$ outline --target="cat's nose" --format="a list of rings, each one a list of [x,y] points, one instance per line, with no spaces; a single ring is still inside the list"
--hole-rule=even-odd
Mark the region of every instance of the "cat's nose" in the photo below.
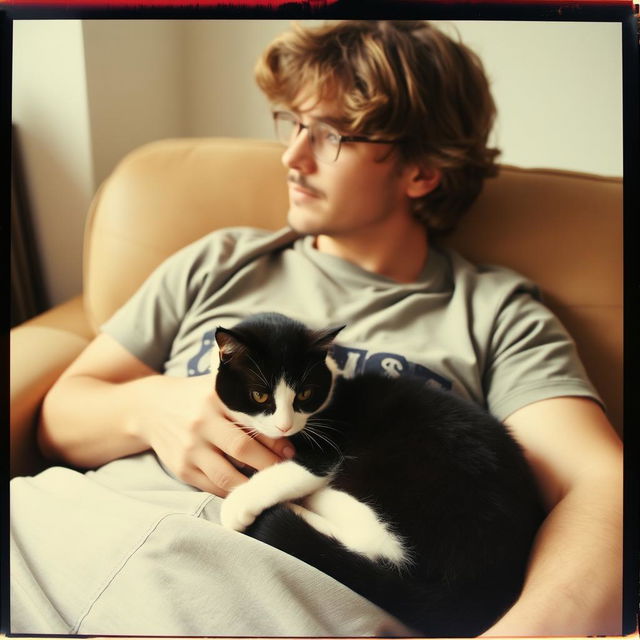
[[[281,433],[285,434],[289,432],[291,430],[292,426],[293,425],[285,425],[283,426],[276,426],[276,427]]]

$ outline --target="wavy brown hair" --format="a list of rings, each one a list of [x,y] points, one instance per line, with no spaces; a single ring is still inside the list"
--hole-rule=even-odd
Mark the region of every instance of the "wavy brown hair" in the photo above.
[[[442,178],[438,187],[427,195],[414,201],[414,213],[432,232],[444,233],[452,229],[480,192],[485,178],[495,175],[498,150],[487,146],[496,111],[482,64],[477,56],[463,44],[455,41],[425,21],[345,21],[314,28],[303,28],[297,25],[274,40],[260,58],[256,67],[256,82],[271,101],[294,109],[306,99],[337,101],[344,119],[343,133],[405,140],[397,146],[404,161],[416,161],[425,166],[442,170]]]

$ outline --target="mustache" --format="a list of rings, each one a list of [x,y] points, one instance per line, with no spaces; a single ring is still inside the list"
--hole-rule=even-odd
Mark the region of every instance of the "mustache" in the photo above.
[[[318,196],[322,196],[323,194],[320,190],[314,187],[308,183],[307,179],[303,175],[289,174],[287,179],[288,183],[296,185],[308,191],[314,195]]]

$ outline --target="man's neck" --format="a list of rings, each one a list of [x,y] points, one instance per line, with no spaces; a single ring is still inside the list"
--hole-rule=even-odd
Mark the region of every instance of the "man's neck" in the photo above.
[[[426,230],[418,222],[415,226],[408,227],[402,232],[386,235],[361,233],[349,235],[318,235],[315,240],[316,250],[339,257],[366,270],[386,277],[401,283],[415,282],[424,268],[428,254],[428,243]]]

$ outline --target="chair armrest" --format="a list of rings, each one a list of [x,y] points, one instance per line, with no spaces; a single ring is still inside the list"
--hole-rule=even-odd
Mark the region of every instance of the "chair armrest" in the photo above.
[[[38,415],[44,396],[63,371],[79,354],[89,342],[89,338],[78,334],[70,330],[29,322],[11,330],[10,339],[10,476],[33,474],[47,465],[36,444],[36,425]]]
[[[20,327],[31,326],[38,326],[56,328],[85,338],[90,341],[95,335],[90,325],[85,311],[83,297],[77,296],[48,310],[24,322]]]

